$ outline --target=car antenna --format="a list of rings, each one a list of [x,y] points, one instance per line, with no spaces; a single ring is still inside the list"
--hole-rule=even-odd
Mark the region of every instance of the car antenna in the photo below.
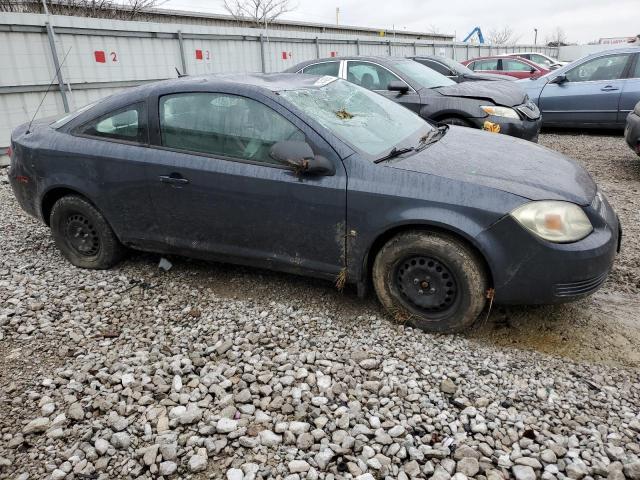
[[[58,76],[59,72],[65,61],[72,47],[70,47],[67,51],[62,60],[62,61],[56,70],[55,75],[54,75],[43,96],[40,103],[37,108],[29,124],[25,134],[29,134],[33,122],[47,95],[55,80]]]
[[[181,78],[187,76],[189,75],[185,73],[184,74],[180,72],[178,68],[176,67],[174,67],[177,73],[178,77],[179,78]]]

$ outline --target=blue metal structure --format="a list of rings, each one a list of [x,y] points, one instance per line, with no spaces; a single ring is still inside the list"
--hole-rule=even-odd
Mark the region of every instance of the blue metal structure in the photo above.
[[[467,36],[467,37],[462,41],[466,43],[473,35],[477,33],[479,42],[480,44],[484,44],[484,38],[481,30],[480,27],[476,26]]]

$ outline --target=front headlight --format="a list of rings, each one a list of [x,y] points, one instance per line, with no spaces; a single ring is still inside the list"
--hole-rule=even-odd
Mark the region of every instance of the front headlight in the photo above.
[[[486,113],[490,115],[509,118],[515,119],[519,119],[520,117],[517,112],[513,109],[508,107],[496,106],[480,106],[481,109]]]
[[[572,203],[561,201],[534,201],[521,206],[510,213],[512,217],[528,230],[540,237],[551,242],[560,243],[574,242],[583,239],[593,231],[593,226],[580,206]]]

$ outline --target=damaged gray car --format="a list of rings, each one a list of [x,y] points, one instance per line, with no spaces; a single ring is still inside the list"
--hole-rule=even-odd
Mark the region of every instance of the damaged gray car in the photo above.
[[[531,304],[565,302],[592,293],[606,280],[620,242],[619,219],[588,173],[571,159],[533,143],[456,126],[435,127],[407,109],[371,91],[333,77],[277,74],[191,77],[145,85],[120,93],[58,120],[42,120],[16,128],[12,134],[9,177],[15,195],[23,209],[48,225],[58,248],[77,267],[105,269],[116,265],[128,248],[250,265],[325,278],[341,286],[354,283],[360,296],[372,285],[380,300],[393,317],[429,331],[456,332],[471,326],[490,299],[503,304]]]

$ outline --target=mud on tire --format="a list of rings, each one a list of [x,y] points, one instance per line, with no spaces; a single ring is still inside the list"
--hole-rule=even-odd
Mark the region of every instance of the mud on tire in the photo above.
[[[473,250],[456,238],[445,234],[422,231],[413,231],[399,234],[387,242],[378,253],[375,259],[372,272],[374,288],[380,301],[395,319],[429,332],[453,333],[463,331],[473,324],[483,309],[486,299],[487,279],[482,262]]]

